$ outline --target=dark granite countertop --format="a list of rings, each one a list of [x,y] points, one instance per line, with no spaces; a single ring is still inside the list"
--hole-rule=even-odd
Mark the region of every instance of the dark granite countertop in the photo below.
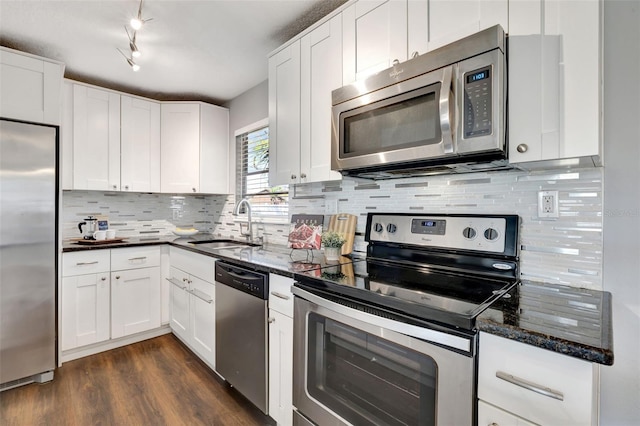
[[[560,285],[523,281],[511,299],[504,299],[481,314],[475,323],[478,330],[588,361],[606,365],[613,365],[613,346],[611,300],[611,293]]]
[[[274,273],[292,278],[294,273],[305,271],[316,270],[337,264],[352,263],[352,256],[341,256],[338,261],[327,262],[321,250],[294,250],[281,245],[267,244],[258,247],[244,246],[225,248],[208,248],[202,245],[193,243],[199,240],[209,240],[221,238],[210,234],[197,234],[191,237],[180,237],[171,235],[150,237],[127,237],[122,242],[86,245],[71,241],[65,241],[62,248],[64,252],[130,247],[159,244],[167,244],[198,253],[207,255],[239,265],[264,272]],[[237,241],[243,243],[242,239]]]
[[[477,318],[476,325],[478,330],[592,362],[608,365],[613,365],[613,349],[611,299],[611,293],[565,286],[524,281],[510,299],[499,299],[497,304],[488,309]],[[126,238],[123,242],[97,245],[80,245],[70,241],[63,242],[63,252],[130,247],[144,245],[167,244],[210,256],[249,268],[293,278],[295,273],[321,277],[323,272],[328,273],[338,265],[346,265],[341,268],[343,279],[353,280],[354,274],[364,256],[342,256],[338,261],[326,262],[322,251],[292,250],[284,246],[267,244],[257,247],[208,248],[192,243],[197,240],[221,238],[208,234],[198,234],[192,237],[162,236],[146,236]]]

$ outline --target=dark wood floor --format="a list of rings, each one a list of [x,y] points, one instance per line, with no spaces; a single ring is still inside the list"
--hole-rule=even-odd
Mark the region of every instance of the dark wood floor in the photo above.
[[[66,363],[55,371],[54,381],[44,384],[31,384],[0,393],[0,424],[4,426],[15,425],[232,425],[265,425],[274,423],[205,366],[180,342],[172,334],[160,337]]]

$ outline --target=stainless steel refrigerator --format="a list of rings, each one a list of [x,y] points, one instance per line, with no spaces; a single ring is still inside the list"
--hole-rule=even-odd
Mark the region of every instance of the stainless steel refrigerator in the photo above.
[[[0,119],[0,391],[22,384],[34,381],[41,382],[53,379],[53,371],[56,366],[56,312],[57,262],[57,204],[58,192],[57,167],[59,132],[58,127]]]

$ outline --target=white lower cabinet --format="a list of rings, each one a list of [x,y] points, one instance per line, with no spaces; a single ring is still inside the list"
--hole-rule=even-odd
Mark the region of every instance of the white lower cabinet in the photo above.
[[[63,351],[108,340],[110,336],[110,255],[109,250],[93,250],[84,252],[68,253],[63,254],[63,265],[61,293],[61,329],[60,344]]]
[[[214,282],[215,264],[215,258],[172,247],[170,251],[171,266],[168,280],[171,284],[170,295],[170,326],[173,332],[177,336],[209,366],[215,370],[215,286]]]
[[[291,292],[293,279],[277,275],[270,274],[269,311],[269,415],[280,425],[290,426],[293,422],[292,406],[293,364],[293,296]]]
[[[479,416],[478,425],[532,424],[551,425],[598,425],[598,400],[599,372],[597,364],[592,363],[526,344],[480,332],[479,349],[478,397],[479,401],[478,412]]]
[[[111,272],[111,289],[112,311],[111,319],[112,338],[118,338],[160,327],[160,268],[156,267]]]
[[[119,338],[149,331],[159,330],[161,326],[161,282],[160,247],[155,246],[129,248],[90,250],[66,253],[62,257],[62,280],[59,312],[61,321],[60,334],[62,362],[77,358],[76,349],[99,343],[108,343]],[[77,352],[82,356],[98,352],[118,346],[116,341],[116,346],[95,346],[84,352]]]
[[[478,401],[478,419],[477,426],[534,426],[534,423],[527,421],[507,412],[482,401]]]

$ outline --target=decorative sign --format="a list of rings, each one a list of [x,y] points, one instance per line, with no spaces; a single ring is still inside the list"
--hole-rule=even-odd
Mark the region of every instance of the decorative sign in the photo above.
[[[293,214],[291,220],[290,231],[288,239],[289,247],[295,249],[320,249],[321,245],[321,238],[324,216],[322,215],[299,215]]]

